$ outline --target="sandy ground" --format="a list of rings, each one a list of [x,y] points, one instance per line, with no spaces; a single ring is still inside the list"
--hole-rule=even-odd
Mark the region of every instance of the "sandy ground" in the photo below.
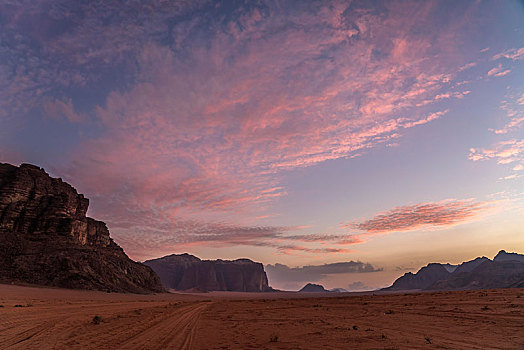
[[[260,294],[230,293],[137,295],[0,285],[0,349],[7,349],[428,349],[524,349],[524,289],[456,292],[367,295],[345,295],[341,297],[310,295],[303,299],[299,293],[268,293]]]

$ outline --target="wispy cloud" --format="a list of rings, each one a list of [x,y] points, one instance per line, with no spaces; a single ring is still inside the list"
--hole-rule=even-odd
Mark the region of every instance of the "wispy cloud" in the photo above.
[[[76,112],[71,100],[70,98],[63,101],[55,99],[43,102],[43,111],[47,118],[64,118],[68,121],[72,123],[79,123],[85,121],[86,117],[85,115]]]
[[[523,170],[524,162],[524,140],[512,139],[510,140],[502,141],[495,144],[489,148],[482,148],[478,149],[474,148],[470,148],[469,159],[475,161],[494,159],[498,164],[511,165],[515,171]]]
[[[512,60],[519,60],[524,59],[524,47],[520,48],[513,48],[497,54],[492,57],[493,60],[497,60],[503,58],[509,59]]]
[[[449,11],[445,27],[437,15],[442,7],[434,2],[403,1],[372,4],[331,1],[295,3],[236,3],[234,14],[227,4],[203,1],[63,2],[41,1],[5,1],[0,6],[6,20],[1,23],[0,72],[0,116],[22,116],[18,120],[28,122],[27,113],[34,111],[87,128],[68,155],[74,161],[56,170],[92,199],[91,214],[107,222],[126,248],[138,255],[146,249],[171,249],[176,244],[241,244],[270,246],[282,252],[333,253],[349,251],[337,245],[358,243],[358,238],[336,235],[301,235],[289,228],[259,226],[252,217],[267,217],[267,204],[287,194],[280,181],[283,172],[332,160],[357,156],[372,148],[401,142],[402,132],[443,118],[448,110],[439,105],[444,100],[463,97],[470,91],[456,91],[456,75],[474,65],[458,58],[461,47],[448,45],[468,22],[465,6]],[[518,59],[520,50],[504,52],[503,58]],[[318,242],[332,242],[333,247],[315,247]],[[504,74],[503,69],[490,75]]]
[[[510,119],[502,128],[498,129],[489,129],[497,134],[506,134],[520,128],[524,125],[524,93],[519,94],[508,94],[505,99],[501,103],[500,108],[505,112],[507,117]]]
[[[510,69],[506,69],[502,67],[503,66],[499,64],[498,66],[493,68],[488,71],[487,75],[490,76],[501,77],[506,75],[510,73],[511,71]]]
[[[378,214],[372,218],[361,222],[354,222],[346,224],[347,228],[354,229],[362,231],[366,234],[379,234],[392,232],[411,231],[421,229],[441,228],[448,227],[466,222],[472,219],[483,210],[487,208],[488,202],[476,202],[472,200],[449,200],[440,202],[426,203],[396,207],[383,213]]]

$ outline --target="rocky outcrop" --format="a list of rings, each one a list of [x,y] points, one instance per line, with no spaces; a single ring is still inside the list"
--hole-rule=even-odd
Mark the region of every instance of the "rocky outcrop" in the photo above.
[[[500,251],[493,261],[485,257],[480,257],[470,261],[458,265],[451,274],[446,265],[433,263],[419,270],[416,274],[408,273],[396,280],[391,287],[385,288],[385,290],[457,290],[480,289],[509,288],[520,288],[524,287],[524,255]]]
[[[262,264],[246,259],[239,259],[231,261],[223,260],[202,260],[197,257],[187,254],[174,254],[160,258],[146,261],[143,263],[148,265],[159,275],[163,285],[166,289],[200,291],[228,291],[251,292],[263,292],[272,290],[268,285],[268,280]]]
[[[318,293],[320,293],[329,292],[329,291],[325,289],[322,285],[310,283],[307,283],[303,288],[299,290],[299,292]]]
[[[481,289],[510,288],[520,288],[524,287],[524,262],[516,261],[493,261],[489,260],[482,263],[470,272],[455,273],[447,279],[439,281],[426,289],[431,290],[458,290]]]
[[[511,253],[507,253],[506,251],[502,250],[494,257],[493,261],[499,262],[506,261],[517,261],[524,262],[524,256],[523,254]]]
[[[79,193],[70,185],[59,179],[50,177],[43,169],[33,165],[23,164],[19,167],[0,162],[0,282],[17,282],[69,288],[141,293],[158,292],[163,290],[158,277],[150,268],[129,259],[122,249],[112,240],[105,223],[86,217],[89,200]]]
[[[470,272],[477,268],[478,266],[484,262],[489,261],[491,260],[486,257],[479,257],[473,260],[461,263],[453,272],[454,275],[458,275],[458,274],[466,272]]]
[[[385,289],[394,290],[426,289],[436,282],[440,280],[448,278],[451,274],[447,270],[442,264],[432,263],[422,268],[415,274],[409,272],[405,274],[394,282],[392,286]]]

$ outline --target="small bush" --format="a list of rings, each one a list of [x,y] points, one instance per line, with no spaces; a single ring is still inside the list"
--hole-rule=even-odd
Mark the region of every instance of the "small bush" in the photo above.
[[[490,308],[486,305],[482,307],[481,310],[489,310]]]
[[[92,323],[97,325],[100,324],[103,320],[103,318],[101,316],[95,315],[92,320]]]
[[[0,308],[3,308],[4,306],[5,305],[0,305]]]
[[[272,335],[271,334],[270,339],[269,341],[272,342],[278,342],[278,335],[274,335],[276,334]]]
[[[385,314],[392,314],[395,312],[392,310],[387,310],[386,309]]]
[[[432,342],[430,338],[426,336],[425,339],[426,343],[431,344],[432,344]]]
[[[353,330],[358,330],[358,326],[357,325],[353,325],[352,329],[353,327]]]
[[[16,304],[16,305],[13,306],[15,307],[24,307],[24,306],[20,304]]]

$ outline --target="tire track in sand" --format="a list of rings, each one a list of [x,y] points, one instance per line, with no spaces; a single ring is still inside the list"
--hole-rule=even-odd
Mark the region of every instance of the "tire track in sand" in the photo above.
[[[119,348],[124,349],[191,349],[196,331],[196,327],[199,319],[202,313],[212,302],[202,302],[176,310],[161,322],[154,325],[146,330],[123,341],[119,344]]]

